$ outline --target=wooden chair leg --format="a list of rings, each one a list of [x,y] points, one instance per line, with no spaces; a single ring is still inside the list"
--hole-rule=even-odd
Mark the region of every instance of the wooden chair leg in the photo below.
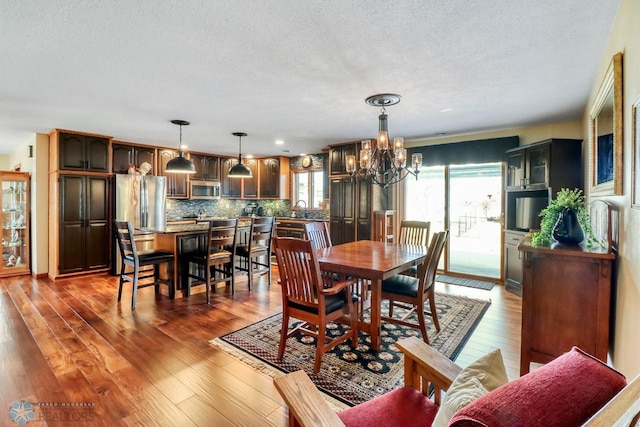
[[[440,326],[437,314],[435,300],[434,295],[429,295],[429,301],[431,313],[432,318],[437,331],[439,332],[440,330]]]
[[[117,301],[120,302],[121,300],[123,285],[124,280],[123,276],[125,273],[125,265],[124,262],[121,266],[120,277],[119,283],[118,296]]]
[[[134,267],[133,279],[132,300],[131,309],[134,310],[136,306],[136,301],[138,285],[139,273],[139,269],[138,267]]]
[[[160,286],[159,264],[155,264],[153,265],[154,273],[154,294],[158,294]]]
[[[316,354],[314,365],[314,369],[313,373],[316,374],[319,372],[321,366],[322,358],[324,351],[326,327],[318,325],[318,330]]]
[[[173,260],[171,260],[167,262],[167,281],[169,289],[168,291],[169,293],[169,297],[172,301],[175,297],[176,283],[174,283],[174,275]]]
[[[423,338],[423,341],[429,345],[429,341],[427,333],[426,326],[424,310],[422,309],[420,310],[416,310],[416,312],[418,319],[420,330],[422,334]]]
[[[211,270],[209,265],[205,263],[204,267],[205,269],[205,285],[206,303],[210,305],[211,287]]]
[[[278,359],[281,360],[284,354],[288,331],[289,316],[287,314],[283,313],[282,324],[281,334],[278,351]]]

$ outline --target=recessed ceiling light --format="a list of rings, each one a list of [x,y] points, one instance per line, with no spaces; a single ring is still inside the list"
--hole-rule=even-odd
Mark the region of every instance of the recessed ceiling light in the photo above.
[[[440,132],[435,135],[437,136],[445,136],[446,134],[446,132]]]
[[[275,143],[277,145],[283,145],[284,143],[284,141],[280,140],[276,140]]]
[[[442,112],[442,113],[451,111],[455,108],[446,108],[439,111]]]
[[[300,156],[304,156],[307,154],[305,153],[300,153]]]
[[[289,149],[288,149],[281,150],[285,153],[289,153],[291,151]]]
[[[249,154],[245,155],[246,158],[254,158],[254,156]]]

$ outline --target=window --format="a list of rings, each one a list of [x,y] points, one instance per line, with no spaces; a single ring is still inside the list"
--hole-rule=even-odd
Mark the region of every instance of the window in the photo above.
[[[292,184],[293,206],[310,209],[321,209],[323,201],[324,187],[324,171],[320,169],[318,170],[309,170],[293,171],[293,175]]]

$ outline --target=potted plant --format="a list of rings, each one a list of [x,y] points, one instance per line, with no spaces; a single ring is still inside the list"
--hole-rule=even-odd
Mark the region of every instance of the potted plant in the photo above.
[[[575,216],[579,225],[581,226],[587,246],[591,246],[596,241],[593,234],[588,210],[582,190],[576,188],[572,190],[566,188],[562,188],[548,206],[540,212],[539,216],[542,218],[540,231],[532,233],[532,244],[538,246],[547,246],[551,244],[554,236],[554,227],[558,233],[556,225],[560,226],[558,219],[563,215],[563,221],[571,222],[571,218],[565,220],[564,215],[570,214]]]

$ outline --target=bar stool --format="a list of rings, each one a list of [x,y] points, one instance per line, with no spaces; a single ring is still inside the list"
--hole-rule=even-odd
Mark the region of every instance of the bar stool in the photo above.
[[[191,285],[188,278],[195,278],[202,284],[206,284],[206,302],[210,305],[210,291],[215,289],[217,283],[230,282],[233,296],[235,281],[235,257],[237,226],[237,219],[222,219],[209,221],[208,237],[204,251],[191,254],[183,261],[184,265],[182,269],[183,282],[186,286],[186,296],[190,295]],[[196,267],[192,273],[190,268],[193,263]]]
[[[175,285],[173,282],[173,262],[174,256],[172,252],[158,250],[142,251],[137,251],[132,228],[130,222],[114,221],[114,228],[120,251],[122,261],[121,265],[118,296],[117,302],[121,301],[122,290],[124,281],[133,283],[132,300],[131,309],[134,310],[136,306],[137,289],[150,286],[154,286],[156,295],[158,293],[160,284],[166,284],[169,289],[169,299],[175,299]],[[159,266],[165,263],[167,264],[167,271],[168,279],[160,279]],[[141,266],[153,265],[153,272],[149,274],[145,271],[140,271]],[[152,277],[154,282],[139,285],[139,280],[147,279]],[[126,272],[126,266],[133,267],[133,272]]]

